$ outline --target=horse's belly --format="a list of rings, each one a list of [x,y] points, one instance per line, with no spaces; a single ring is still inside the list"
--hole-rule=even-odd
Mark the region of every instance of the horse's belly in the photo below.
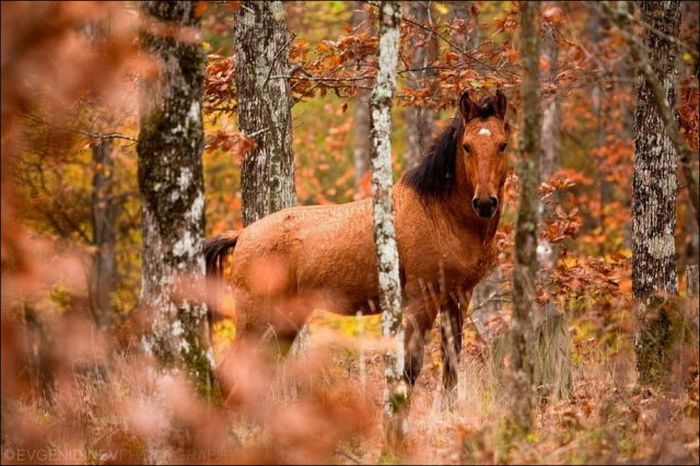
[[[364,313],[371,313],[369,302],[376,298],[378,291],[376,271],[360,261],[354,260],[349,260],[342,264],[332,267],[324,267],[318,263],[314,270],[308,270],[299,274],[297,278],[297,289],[300,294],[315,296],[315,305],[330,312],[346,315],[354,315],[359,309]]]

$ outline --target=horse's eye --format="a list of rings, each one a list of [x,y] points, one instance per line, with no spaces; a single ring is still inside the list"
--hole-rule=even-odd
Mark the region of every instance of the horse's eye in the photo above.
[[[505,151],[507,147],[507,143],[503,142],[505,143],[501,143],[498,148],[500,152],[504,152]]]
[[[465,153],[468,154],[470,153],[470,148],[468,144],[464,144],[463,147]]]

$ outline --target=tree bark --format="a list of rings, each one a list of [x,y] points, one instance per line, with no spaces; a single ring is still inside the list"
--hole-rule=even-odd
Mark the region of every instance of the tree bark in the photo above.
[[[273,212],[295,205],[296,199],[294,180],[294,159],[292,149],[291,98],[288,79],[275,77],[288,75],[288,51],[289,43],[284,6],[281,1],[260,2],[256,1],[243,1],[235,16],[234,43],[234,53],[236,66],[235,83],[239,97],[237,107],[239,127],[241,131],[255,140],[257,146],[247,153],[244,159],[241,172],[241,183],[243,206],[243,224],[247,225]]]
[[[365,181],[370,163],[370,119],[369,106],[370,94],[368,90],[360,88],[355,104],[353,157],[354,165],[354,178],[355,198],[362,198],[365,194]],[[353,32],[356,34],[368,29],[367,21],[369,16],[363,6],[363,2],[355,1],[353,4],[353,11],[352,18]]]
[[[637,103],[635,133],[635,150],[633,188],[633,290],[636,298],[645,299],[659,292],[677,294],[674,233],[676,221],[676,197],[677,187],[675,151],[654,104],[655,98],[651,87],[642,76],[637,91]],[[658,78],[662,80],[668,102],[675,111],[676,100],[675,84],[677,73],[676,61],[678,56],[677,46],[649,32],[645,32],[643,39]],[[652,2],[640,3],[643,20],[667,34],[678,37],[680,22],[680,2]]]
[[[512,371],[510,420],[515,430],[525,432],[530,431],[536,391],[533,382],[533,345],[534,336],[533,325],[535,306],[535,280],[538,268],[536,249],[539,202],[538,190],[540,182],[540,142],[542,115],[538,65],[540,54],[538,27],[539,2],[520,2],[521,33],[520,55],[523,66],[523,76],[521,85],[522,101],[522,115],[520,141],[520,153],[517,169],[520,187],[519,207],[515,233],[515,261],[513,273],[513,289],[512,293],[513,311],[511,335],[511,365]]]
[[[404,381],[404,333],[398,251],[396,240],[392,198],[391,137],[391,107],[396,85],[400,11],[400,3],[395,1],[382,1],[379,5],[379,68],[370,103],[371,113],[372,158],[373,226],[377,259],[380,304],[382,312],[382,336],[391,342],[391,348],[384,353],[385,376],[386,387],[384,394],[385,433],[388,447],[393,449],[401,445],[406,433],[405,413],[408,399],[408,388]]]
[[[430,142],[435,116],[435,110],[427,106],[418,106],[414,105],[406,108],[406,120],[408,140],[408,145],[406,154],[407,168],[411,168],[417,164]],[[437,54],[437,42],[431,33],[424,29],[418,29],[409,44],[412,51],[409,76],[409,84],[414,88],[419,89],[430,85],[435,72],[427,69],[434,60]],[[431,1],[410,1],[408,11],[409,15],[414,18],[417,23],[430,26],[430,9]]]
[[[664,371],[666,354],[670,349],[673,318],[668,307],[661,304],[666,297],[676,295],[678,290],[674,234],[676,223],[677,167],[675,150],[664,123],[658,111],[653,86],[640,70],[636,99],[637,103],[635,126],[635,151],[633,185],[633,249],[632,266],[633,294],[640,301],[639,337],[636,342],[637,364],[641,383],[651,383],[659,381]],[[675,114],[678,46],[645,29],[643,40],[654,71],[662,84],[671,113]],[[642,19],[653,27],[673,37],[678,37],[680,24],[680,1],[653,1],[640,3]]]
[[[116,287],[116,227],[118,211],[118,205],[114,199],[114,176],[113,139],[99,139],[92,148],[93,167],[92,194],[93,244],[96,249],[93,261],[90,295],[93,315],[98,326],[107,327],[115,322],[114,308],[111,302],[111,297]]]
[[[158,66],[158,79],[143,81],[139,136],[137,141],[139,187],[142,205],[142,227],[143,239],[141,305],[153,313],[150,330],[143,338],[144,351],[154,355],[167,367],[186,371],[201,394],[208,395],[212,386],[212,355],[208,339],[207,307],[193,299],[194,288],[185,288],[183,283],[196,282],[204,277],[205,267],[202,251],[204,230],[204,193],[202,165],[203,131],[201,104],[205,64],[204,51],[199,40],[184,42],[177,34],[199,33],[200,20],[195,14],[195,2],[153,1],[142,5],[144,18],[149,26],[140,35],[142,48],[151,54]],[[164,26],[178,28],[169,34],[161,33]]]

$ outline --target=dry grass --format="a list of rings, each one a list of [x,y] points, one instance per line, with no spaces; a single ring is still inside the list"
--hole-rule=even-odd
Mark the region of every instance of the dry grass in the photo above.
[[[500,383],[507,353],[496,338],[488,344],[468,325],[458,382],[459,395],[452,410],[445,410],[440,388],[441,362],[437,324],[426,352],[424,367],[412,396],[409,418],[410,431],[402,457],[390,457],[383,451],[381,421],[383,369],[377,317],[357,319],[319,315],[311,322],[311,350],[278,363],[254,348],[233,345],[234,353],[223,351],[226,342],[219,341],[219,358],[228,361],[219,373],[235,393],[226,400],[209,403],[197,397],[187,381],[176,373],[167,373],[135,351],[138,340],[100,333],[92,323],[81,290],[56,286],[60,279],[78,280],[78,268],[69,252],[55,257],[63,273],[48,272],[37,278],[9,275],[3,289],[24,291],[3,294],[2,333],[2,457],[4,463],[298,463],[553,463],[698,463],[698,332],[693,303],[687,303],[685,340],[676,347],[665,386],[643,389],[637,382],[629,310],[596,309],[578,310],[567,331],[571,338],[570,359],[573,383],[570,398],[540,405],[535,430],[525,438],[513,435],[504,428],[509,400]],[[224,324],[218,331],[222,341],[234,331]],[[552,345],[542,347],[545,357]],[[35,248],[43,258],[46,251]]]

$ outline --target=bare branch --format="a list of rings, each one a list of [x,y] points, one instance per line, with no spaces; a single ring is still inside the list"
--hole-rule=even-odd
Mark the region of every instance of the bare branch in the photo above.
[[[693,169],[691,162],[694,154],[683,140],[676,118],[667,99],[666,90],[652,66],[648,56],[646,48],[637,35],[629,31],[630,27],[629,18],[631,14],[623,9],[628,3],[623,1],[614,10],[606,0],[597,4],[606,16],[616,25],[623,35],[630,50],[632,60],[650,88],[653,92],[656,109],[664,125],[667,134],[674,148],[678,162],[687,181],[690,200],[695,212],[696,222],[700,207],[700,200],[698,190],[698,178]]]
[[[100,140],[115,139],[122,139],[136,142],[136,138],[120,133],[110,133],[102,134],[90,132],[74,128],[67,128],[58,126],[48,122],[40,117],[31,113],[27,112],[24,116],[36,123],[38,123],[58,131],[82,135],[92,139]]]

